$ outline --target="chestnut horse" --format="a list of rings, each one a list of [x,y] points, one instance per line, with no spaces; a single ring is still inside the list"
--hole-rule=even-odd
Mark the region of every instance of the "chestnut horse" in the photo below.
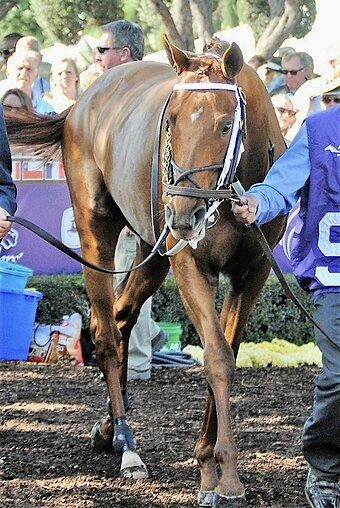
[[[269,273],[269,266],[251,230],[234,220],[229,201],[220,199],[226,191],[223,181],[219,194],[214,194],[231,139],[245,120],[235,116],[243,99],[239,86],[246,96],[247,138],[242,125],[244,150],[236,174],[245,188],[263,180],[270,166],[268,149],[275,144],[275,158],[281,155],[285,146],[270,99],[256,72],[244,63],[240,49],[234,43],[224,51],[216,40],[205,54],[199,55],[188,54],[172,45],[165,36],[163,41],[171,66],[153,62],[134,62],[111,69],[93,84],[70,111],[50,119],[15,120],[10,114],[6,115],[10,141],[14,144],[37,144],[46,149],[53,145],[61,147],[83,258],[109,269],[114,269],[114,251],[120,231],[126,224],[139,235],[140,242],[135,264],[146,258],[155,243],[152,224],[150,189],[153,152],[160,113],[168,95],[176,84],[165,110],[160,131],[159,166],[167,153],[172,162],[159,171],[159,196],[165,186],[159,219],[162,226],[165,220],[170,232],[166,242],[169,250],[180,240],[190,242],[169,261],[185,306],[204,346],[204,367],[208,388],[207,404],[202,429],[195,450],[201,476],[198,504],[202,506],[246,507],[245,491],[237,473],[237,450],[233,436],[230,411],[230,395],[237,353],[246,321]],[[136,321],[142,304],[160,286],[170,268],[168,258],[157,253],[146,265],[130,274],[119,294],[114,296],[112,276],[84,267],[86,286],[92,309],[91,326],[95,339],[97,361],[106,381],[110,400],[108,416],[93,427],[92,438],[93,445],[122,453],[121,473],[128,478],[144,478],[148,471],[138,454],[132,430],[126,419],[126,400],[127,358],[129,334]],[[216,314],[215,299],[220,272],[229,275],[230,285],[220,318]],[[282,236],[286,220],[280,217],[265,225],[263,229],[269,243],[273,247]],[[220,207],[214,211],[216,224],[207,229],[207,210],[217,199]]]

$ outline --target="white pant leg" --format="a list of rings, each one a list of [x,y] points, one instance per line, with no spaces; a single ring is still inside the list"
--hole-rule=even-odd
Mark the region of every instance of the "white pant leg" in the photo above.
[[[129,378],[140,377],[147,379],[150,377],[150,368],[152,355],[151,342],[154,337],[159,333],[160,329],[151,317],[152,298],[150,297],[141,308],[140,314],[136,323],[131,332],[129,344],[128,373]],[[119,237],[115,255],[115,264],[116,270],[122,270],[130,268],[134,260],[136,253],[137,240],[135,235],[126,228],[124,228]],[[116,276],[118,284],[124,279],[125,275],[121,274]]]

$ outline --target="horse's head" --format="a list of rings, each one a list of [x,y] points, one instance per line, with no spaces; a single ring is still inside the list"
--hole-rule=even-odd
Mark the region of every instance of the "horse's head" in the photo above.
[[[213,199],[222,199],[223,185],[219,179],[225,163],[226,153],[230,143],[235,144],[235,138],[239,131],[240,117],[235,115],[240,109],[240,94],[234,80],[243,66],[242,52],[236,44],[230,44],[215,41],[204,55],[191,55],[172,45],[164,35],[163,42],[170,63],[176,71],[178,78],[164,115],[163,124],[166,130],[162,157],[165,211],[166,222],[175,239],[194,240],[202,237],[205,232],[206,212]],[[214,190],[221,187],[219,194]],[[237,125],[233,128],[235,117]]]

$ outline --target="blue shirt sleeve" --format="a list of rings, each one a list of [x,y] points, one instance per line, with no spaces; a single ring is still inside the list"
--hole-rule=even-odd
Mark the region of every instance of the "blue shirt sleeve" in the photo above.
[[[310,166],[308,146],[308,141],[306,125],[304,123],[285,153],[274,163],[263,182],[253,185],[246,194],[254,194],[260,202],[256,214],[256,220],[258,224],[263,224],[273,219],[278,215],[283,215],[289,212],[298,200],[302,189],[308,180],[310,173]]]

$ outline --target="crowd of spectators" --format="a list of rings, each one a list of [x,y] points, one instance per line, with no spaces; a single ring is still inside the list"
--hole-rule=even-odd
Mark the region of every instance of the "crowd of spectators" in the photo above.
[[[323,75],[319,75],[314,72],[314,62],[312,57],[304,52],[298,52],[289,47],[283,47],[278,51],[278,55],[263,63],[258,54],[251,58],[248,63],[256,70],[266,87],[271,97],[281,130],[288,146],[297,133],[306,117],[314,113],[334,107],[340,103],[340,50],[328,56],[327,69]]]
[[[31,101],[35,112],[42,114],[56,114],[74,104],[84,90],[89,86],[105,71],[106,59],[111,58],[111,54],[105,51],[105,45],[98,46],[101,52],[96,49],[93,54],[93,62],[87,69],[80,73],[74,60],[66,55],[50,64],[42,61],[41,45],[35,37],[12,33],[3,37],[0,41],[0,99],[3,103],[2,97],[6,92],[6,102],[18,106],[20,102],[26,110]],[[284,136],[288,144],[290,143],[306,117],[313,113],[333,107],[339,103],[340,51],[328,55],[328,69],[323,76],[315,74],[313,58],[307,53],[295,51],[292,47],[281,47],[271,59],[267,61],[260,55],[254,55],[248,62],[260,76],[272,98],[274,107]],[[13,94],[8,95],[9,90],[21,90]],[[109,62],[109,68],[113,62]],[[123,53],[120,57],[125,58]],[[113,55],[118,58],[118,54]]]

